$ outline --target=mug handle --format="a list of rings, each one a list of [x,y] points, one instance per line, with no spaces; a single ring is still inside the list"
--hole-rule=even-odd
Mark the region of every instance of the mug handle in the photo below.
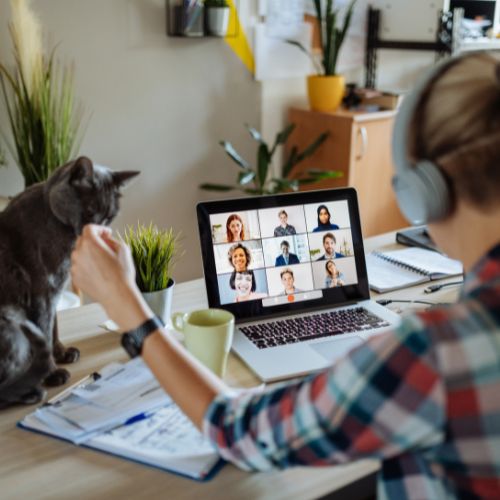
[[[179,312],[175,313],[171,316],[171,321],[174,328],[176,330],[183,333],[184,331],[184,326],[185,322],[184,319],[185,313]]]

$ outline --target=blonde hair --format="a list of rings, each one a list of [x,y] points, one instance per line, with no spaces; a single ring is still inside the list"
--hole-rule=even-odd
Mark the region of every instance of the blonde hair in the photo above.
[[[449,181],[453,197],[465,200],[476,206],[485,210],[498,205],[500,198],[500,62],[488,53],[473,53],[456,59],[445,67],[429,84],[423,93],[413,119],[409,144],[409,155],[415,160],[427,159],[439,165]]]

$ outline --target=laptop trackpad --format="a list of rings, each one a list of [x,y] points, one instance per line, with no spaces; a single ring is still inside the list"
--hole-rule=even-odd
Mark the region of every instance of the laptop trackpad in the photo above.
[[[363,342],[361,337],[355,336],[357,337],[351,337],[340,339],[309,344],[309,346],[326,359],[330,361],[335,361],[339,358],[345,356],[349,351]]]

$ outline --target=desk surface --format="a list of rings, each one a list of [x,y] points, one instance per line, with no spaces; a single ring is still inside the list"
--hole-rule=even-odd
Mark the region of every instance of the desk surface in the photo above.
[[[262,498],[287,499],[317,498],[351,483],[378,470],[378,461],[365,460],[345,466],[326,467],[313,469],[304,467],[266,473],[246,473],[228,464],[208,483],[200,483],[161,471],[16,428],[15,423],[34,409],[33,405],[8,409],[0,413],[0,497],[5,499],[22,498],[79,499],[152,498],[169,497],[179,499],[188,499],[198,497],[252,499]],[[64,311],[59,315],[59,331],[64,342],[81,350],[80,361],[68,367],[72,374],[71,383],[113,361],[125,361],[127,357],[119,343],[119,334],[106,332],[97,326],[106,319],[104,311],[95,303],[75,309]],[[183,311],[207,306],[202,279],[176,285],[173,301],[173,311]],[[247,387],[258,385],[259,381],[237,357],[230,355],[226,381],[233,386]],[[368,239],[365,244],[366,251],[376,248],[395,249],[394,232]],[[423,285],[385,295],[384,298],[423,298]],[[454,300],[457,289],[446,289],[424,298],[435,302]],[[61,388],[49,391],[49,395],[59,392]]]

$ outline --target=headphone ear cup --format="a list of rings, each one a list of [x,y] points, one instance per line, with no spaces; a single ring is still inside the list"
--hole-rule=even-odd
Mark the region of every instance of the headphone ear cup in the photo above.
[[[398,173],[393,179],[393,186],[397,199],[400,208],[405,217],[414,225],[419,225],[445,218],[451,212],[451,198],[446,180],[439,168],[433,163],[429,161],[423,161],[418,163],[412,168],[408,168]]]

